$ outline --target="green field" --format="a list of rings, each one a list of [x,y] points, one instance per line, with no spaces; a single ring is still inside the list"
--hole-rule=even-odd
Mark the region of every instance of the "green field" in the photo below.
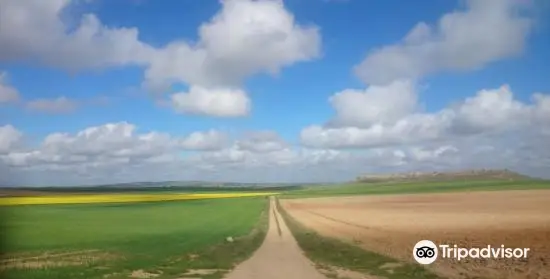
[[[128,278],[132,271],[141,270],[161,275],[155,278],[177,278],[188,269],[229,269],[237,261],[245,260],[261,243],[265,234],[267,224],[266,219],[267,197],[211,200],[122,204],[15,206],[2,210],[3,231],[6,235],[4,249],[8,256],[2,260],[2,275],[9,278],[103,278],[107,275],[111,278]],[[236,239],[232,242],[228,242],[224,239],[230,236]],[[213,279],[221,274],[212,274]]]
[[[550,189],[550,180],[524,179],[526,180],[465,180],[443,181],[388,182],[355,183],[336,185],[328,185],[312,186],[297,190],[284,192],[280,198],[298,198],[315,197],[334,196],[388,194],[404,194],[425,193],[471,191],[485,191],[508,190],[533,189]]]

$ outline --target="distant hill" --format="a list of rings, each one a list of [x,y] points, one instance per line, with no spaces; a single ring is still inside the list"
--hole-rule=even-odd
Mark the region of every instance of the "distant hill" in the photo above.
[[[356,178],[356,182],[371,182],[394,181],[428,181],[451,180],[518,180],[533,179],[533,178],[505,169],[502,170],[481,169],[477,170],[469,170],[450,172],[413,172],[389,174],[370,174],[362,175]]]

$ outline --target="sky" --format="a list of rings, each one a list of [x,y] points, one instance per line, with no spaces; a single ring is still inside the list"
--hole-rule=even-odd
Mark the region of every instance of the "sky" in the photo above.
[[[382,0],[191,0],[169,1],[135,0],[1,0],[0,5],[0,185],[82,185],[142,181],[193,180],[248,182],[346,182],[362,174],[419,171],[448,171],[483,168],[505,168],[538,177],[550,178],[550,16],[550,3],[542,0],[426,0],[420,1]]]

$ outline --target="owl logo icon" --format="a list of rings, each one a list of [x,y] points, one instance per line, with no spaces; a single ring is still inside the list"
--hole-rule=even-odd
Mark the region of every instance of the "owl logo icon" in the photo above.
[[[436,244],[429,240],[422,240],[417,243],[416,244],[413,249],[413,256],[416,261],[420,264],[424,265],[433,263],[437,258],[438,254],[438,250]]]

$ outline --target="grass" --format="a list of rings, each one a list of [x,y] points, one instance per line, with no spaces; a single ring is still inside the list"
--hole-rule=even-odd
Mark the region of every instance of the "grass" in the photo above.
[[[3,232],[7,237],[3,249],[11,257],[19,260],[39,255],[43,258],[26,260],[37,266],[20,268],[4,268],[3,278],[23,279],[48,278],[102,278],[106,275],[113,275],[109,278],[128,278],[131,272],[140,269],[151,273],[160,274],[159,279],[177,278],[188,269],[230,269],[234,263],[244,260],[261,245],[267,229],[268,202],[266,197],[243,198],[126,204],[39,205],[13,206],[3,208]],[[58,256],[66,252],[81,253],[79,265],[69,265],[75,256]],[[220,278],[220,272],[206,276],[205,278]],[[224,240],[231,235],[235,240],[231,243]],[[50,266],[56,262],[62,266]]]
[[[322,268],[329,267],[338,267],[370,275],[379,276],[380,278],[397,279],[439,279],[443,278],[432,273],[418,265],[399,262],[389,257],[365,250],[353,244],[336,239],[322,236],[302,225],[291,217],[279,204],[277,200],[277,205],[286,223],[306,256],[316,263]]]
[[[403,182],[387,182],[365,183],[356,183],[309,187],[304,189],[284,192],[280,198],[298,198],[315,197],[338,196],[365,195],[398,194],[430,193],[443,192],[476,191],[514,190],[531,189],[550,189],[550,181],[544,180],[527,179],[525,180],[466,180],[444,181]]]

